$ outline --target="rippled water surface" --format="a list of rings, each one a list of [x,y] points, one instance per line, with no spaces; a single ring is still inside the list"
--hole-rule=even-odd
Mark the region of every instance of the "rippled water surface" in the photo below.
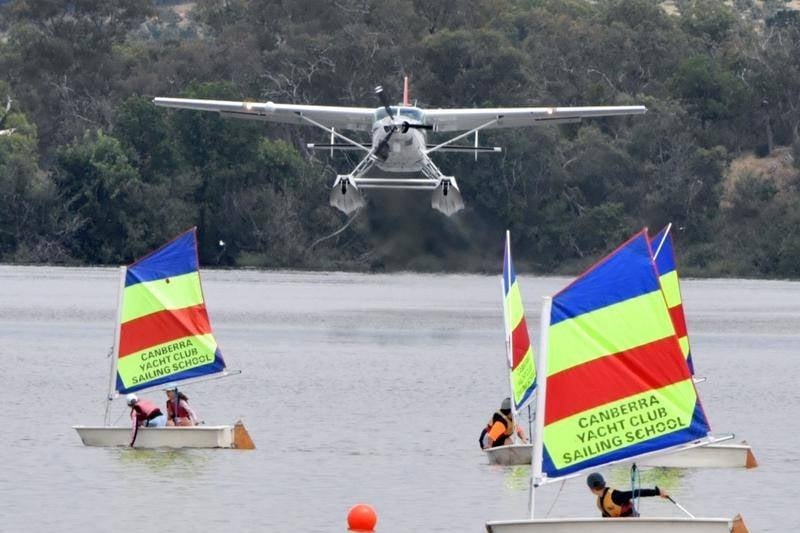
[[[243,418],[258,448],[251,452],[226,450],[152,451],[84,447],[71,425],[102,423],[116,303],[117,270],[0,266],[0,356],[2,360],[0,452],[0,530],[42,532],[271,531],[344,532],[347,508],[360,501],[371,503],[379,513],[378,532],[481,532],[486,520],[524,518],[527,514],[529,467],[490,467],[476,444],[477,434],[507,390],[499,280],[494,276],[207,271],[203,275],[206,298],[217,339],[230,368],[244,370],[240,376],[192,385],[185,389],[200,417],[209,423],[226,423]],[[643,471],[643,483],[668,487],[676,500],[699,516],[730,516],[741,511],[751,532],[784,532],[800,523],[795,491],[800,475],[798,452],[800,283],[734,280],[684,281],[683,291],[697,373],[710,378],[698,388],[715,432],[734,432],[752,444],[761,467],[753,470]],[[537,516],[593,516],[595,505],[581,478],[543,488],[537,498]],[[566,284],[566,279],[521,277],[529,324],[538,324],[539,299]],[[679,509],[660,499],[644,499],[643,514],[680,516]],[[608,473],[612,481],[625,485],[628,471],[619,468]],[[127,421],[121,402],[114,403],[112,420]],[[162,403],[161,392],[146,395]]]

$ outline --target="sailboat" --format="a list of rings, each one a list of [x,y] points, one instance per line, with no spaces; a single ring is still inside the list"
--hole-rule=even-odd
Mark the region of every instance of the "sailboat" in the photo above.
[[[223,357],[212,332],[200,280],[196,228],[191,228],[165,245],[126,267],[120,267],[118,306],[114,343],[110,356],[111,366],[104,426],[73,426],[85,446],[128,446],[131,440],[131,426],[109,426],[109,403],[121,394],[171,388],[200,380],[229,375]],[[254,445],[242,422],[233,425],[149,428],[140,426],[135,439],[135,448],[228,448],[253,449]]]
[[[587,532],[623,531],[627,533],[659,533],[663,532],[724,533],[743,531],[741,518],[704,518],[642,517],[619,519],[591,518],[535,519],[535,494],[544,484],[580,475],[588,470],[622,462],[638,461],[641,457],[704,445],[714,441],[690,372],[682,353],[658,279],[646,230],[642,230],[554,296],[544,298],[540,328],[540,346],[537,363],[536,428],[533,437],[530,519],[487,522],[486,527],[490,533]]]
[[[507,230],[501,284],[506,342],[506,350],[512,405],[512,419],[518,424],[518,413],[528,406],[535,396],[536,374],[533,351],[528,332],[520,290],[512,260],[510,242],[510,232]],[[530,464],[531,452],[531,445],[523,443],[513,443],[491,448],[485,450],[490,464],[510,465]]]
[[[654,250],[654,257],[660,283],[680,346],[690,372],[694,375],[694,367],[683,306],[683,302],[677,270],[670,223],[649,240]],[[738,443],[730,442],[720,442],[686,450],[678,454],[659,455],[646,458],[639,462],[641,466],[683,468],[753,468],[758,465],[750,445],[743,441]]]

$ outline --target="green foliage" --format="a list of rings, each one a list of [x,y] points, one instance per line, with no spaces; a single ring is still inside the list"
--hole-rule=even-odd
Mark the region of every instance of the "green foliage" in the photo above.
[[[130,161],[120,142],[115,138],[99,132],[87,132],[83,139],[59,151],[56,170],[56,175],[59,192],[66,206],[77,218],[77,228],[67,244],[72,254],[93,263],[109,264],[129,261],[191,225],[192,211],[180,202],[180,190],[173,191],[171,186],[146,184]]]
[[[121,143],[131,151],[131,158],[145,181],[152,183],[160,183],[179,171],[180,163],[177,150],[167,118],[163,111],[155,107],[148,98],[133,96],[124,101],[116,111],[114,118],[114,133]]]
[[[690,111],[695,114],[703,121],[709,121],[730,118],[739,108],[743,104],[744,97],[737,81],[732,74],[721,69],[713,59],[703,55],[698,55],[689,58],[682,62],[673,79],[673,84],[676,91],[690,106]]]
[[[702,274],[800,276],[800,241],[793,236],[800,220],[799,175],[769,179],[760,174],[727,177],[729,162],[744,153],[791,145],[795,169],[800,168],[800,17],[783,2],[676,0],[677,15],[654,0],[455,0],[448,2],[401,0],[198,1],[188,13],[173,0],[17,0],[0,4],[0,120],[15,133],[0,140],[0,260],[110,263],[127,262],[192,225],[200,226],[201,262],[233,266],[304,268],[496,270],[503,230],[511,229],[518,261],[543,271],[574,270],[589,263],[643,225],[658,227],[673,221],[687,270]],[[333,174],[348,171],[357,161],[355,154],[307,154],[305,144],[324,135],[310,128],[225,119],[214,113],[164,110],[151,104],[153,95],[377,107],[372,88],[382,82],[395,100],[404,74],[412,75],[412,97],[425,107],[619,105],[645,103],[645,116],[588,120],[581,124],[481,132],[481,144],[504,146],[502,155],[435,154],[436,164],[457,178],[468,209],[449,219],[429,209],[428,194],[369,192],[369,206],[351,221],[326,205]],[[6,94],[14,101],[5,117]],[[431,131],[432,143],[445,138]]]

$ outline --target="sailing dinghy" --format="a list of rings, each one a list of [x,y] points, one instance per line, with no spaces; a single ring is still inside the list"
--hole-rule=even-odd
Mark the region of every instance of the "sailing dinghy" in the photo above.
[[[112,351],[108,398],[109,403],[120,394],[170,388],[186,383],[228,375],[224,360],[212,332],[205,304],[199,273],[196,228],[192,228],[165,245],[129,266],[120,268],[120,281],[117,323]],[[136,448],[228,448],[253,449],[254,445],[242,423],[232,425],[176,427],[139,427],[134,444]],[[109,425],[108,404],[104,426],[74,426],[85,446],[128,446],[131,439],[131,425],[116,427]]]
[[[658,454],[644,457],[639,460],[638,465],[648,467],[683,468],[752,468],[758,466],[750,445],[745,442],[735,443],[725,441],[711,443],[704,446],[688,448],[669,454]],[[682,351],[690,371],[694,376],[694,371],[680,288],[669,224],[654,237],[650,238],[650,243],[654,250],[654,257],[660,285],[668,306],[671,319]],[[511,465],[531,464],[532,444],[513,444],[487,450],[490,464]],[[504,311],[508,322],[509,310],[515,304],[519,310],[518,315],[524,318],[518,288],[516,294],[510,297],[505,289],[505,285],[512,286],[511,279],[516,280],[516,275],[511,260],[509,239],[507,235],[503,274],[504,284]],[[506,327],[508,353],[512,353],[514,344]],[[532,373],[531,391],[535,386],[535,367]],[[523,344],[530,345],[526,328]],[[527,397],[527,403],[533,398]],[[509,269],[506,265],[512,265]]]
[[[640,517],[619,519],[593,518],[535,519],[535,494],[543,484],[585,474],[586,470],[621,462],[631,462],[649,454],[663,453],[706,444],[713,439],[690,372],[681,351],[659,283],[647,234],[644,229],[553,297],[545,297],[541,316],[540,343],[537,368],[536,429],[533,436],[531,519],[487,522],[486,527],[490,533],[616,532],[633,533],[726,533],[746,531],[740,518],[664,518]],[[594,505],[591,496],[587,491],[587,505]]]
[[[518,413],[533,401],[536,379],[536,372],[533,352],[528,332],[520,290],[512,260],[510,244],[510,234],[507,230],[503,266],[503,273],[501,283],[506,341],[506,350],[512,405],[512,418],[515,423],[519,423]],[[531,452],[531,445],[524,443],[513,443],[491,448],[485,450],[490,464],[511,465],[530,464]],[[517,438],[514,433],[511,438]]]
[[[660,283],[679,342],[681,349],[690,371],[694,376],[694,369],[689,340],[674,252],[670,223],[650,240]],[[675,454],[650,456],[639,461],[640,466],[680,468],[754,468],[758,465],[750,445],[743,441],[739,443],[725,442],[713,443],[705,446],[689,449]]]

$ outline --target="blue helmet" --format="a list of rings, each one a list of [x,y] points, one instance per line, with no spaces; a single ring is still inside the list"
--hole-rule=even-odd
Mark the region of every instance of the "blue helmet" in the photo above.
[[[587,478],[587,484],[590,489],[594,489],[601,488],[605,487],[605,482],[603,476],[597,472],[590,474]]]

